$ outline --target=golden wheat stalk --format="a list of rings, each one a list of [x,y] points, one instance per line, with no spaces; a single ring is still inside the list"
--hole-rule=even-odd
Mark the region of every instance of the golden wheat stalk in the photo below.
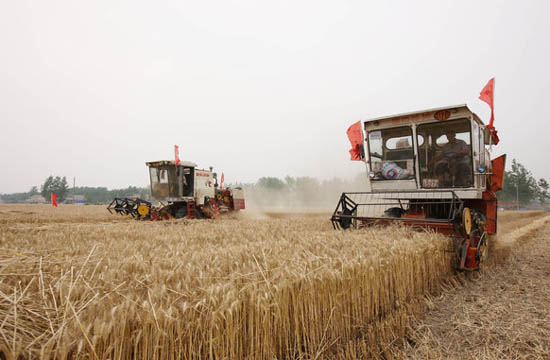
[[[126,358],[158,359],[325,358],[340,356],[381,356],[389,343],[404,333],[409,315],[419,311],[421,297],[434,290],[453,270],[448,238],[439,235],[396,227],[339,232],[333,230],[325,216],[267,219],[232,218],[216,221],[192,221],[183,225],[177,222],[160,223],[127,221],[110,215],[102,208],[61,206],[57,209],[43,207],[0,206],[4,216],[0,228],[0,350],[10,357],[42,358],[90,357],[99,359]]]

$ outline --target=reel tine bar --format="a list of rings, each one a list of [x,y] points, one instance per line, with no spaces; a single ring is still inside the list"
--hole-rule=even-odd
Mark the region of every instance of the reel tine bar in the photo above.
[[[453,224],[461,217],[463,202],[453,191],[443,190],[439,191],[418,191],[358,192],[342,193],[337,206],[331,218],[334,229],[345,229],[351,226],[360,227],[375,223],[389,224],[394,221],[398,221],[419,227],[424,227],[438,229],[451,229]]]

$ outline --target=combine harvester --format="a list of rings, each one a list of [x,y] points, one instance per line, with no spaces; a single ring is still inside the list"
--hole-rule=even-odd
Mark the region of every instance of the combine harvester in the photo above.
[[[212,167],[208,170],[198,169],[196,164],[191,162],[169,161],[148,162],[152,198],[160,202],[160,206],[153,206],[151,202],[137,198],[116,198],[107,206],[108,212],[129,215],[140,220],[165,220],[183,218],[193,219],[198,218],[214,218],[218,215],[244,209],[245,205],[244,193],[241,187],[223,189],[217,182],[217,174],[212,171]]]
[[[366,120],[355,124],[347,132],[357,134],[356,148],[351,150],[353,160],[364,160],[367,168],[369,191],[343,193],[331,218],[334,228],[359,228],[377,224],[386,225],[398,222],[415,228],[430,229],[452,237],[458,260],[457,268],[463,270],[477,270],[488,255],[488,236],[497,232],[497,198],[495,194],[502,186],[505,163],[505,154],[491,161],[487,149],[499,142],[498,137],[492,123],[486,126],[465,104]]]

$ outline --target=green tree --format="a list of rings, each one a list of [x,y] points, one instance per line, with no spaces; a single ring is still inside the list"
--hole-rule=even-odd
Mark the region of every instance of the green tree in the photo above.
[[[296,179],[294,177],[290,176],[287,175],[285,178],[286,185],[290,191],[294,190],[296,185]]]
[[[538,189],[537,183],[531,172],[525,168],[525,166],[513,159],[511,164],[512,170],[510,171],[506,171],[504,175],[504,181],[503,188],[499,196],[502,200],[509,201],[514,201],[518,198],[521,205],[527,205],[537,197]]]
[[[316,205],[322,198],[323,192],[322,194],[321,186],[318,180],[314,178],[310,177],[296,177],[295,182],[295,192],[294,196],[299,202],[301,204],[305,206],[312,207]]]
[[[1,200],[10,203],[22,202],[29,198],[29,193],[25,192],[23,193],[1,194],[0,195]]]
[[[125,197],[138,197],[145,200],[151,200],[150,187],[141,187],[129,186],[128,188],[122,189],[117,189],[109,190],[105,187],[77,187],[73,190],[75,195],[82,195],[86,198],[86,203],[93,204],[106,204],[111,202],[116,197],[124,198]],[[73,193],[72,187],[68,192],[67,197],[70,200]]]
[[[538,187],[537,197],[541,205],[545,205],[548,199],[549,200],[550,199],[549,188],[549,184],[545,179],[541,178],[537,183]]]
[[[64,201],[66,197],[68,190],[68,184],[67,180],[65,176],[62,177],[64,178],[59,179],[59,177],[56,177],[56,181],[57,189],[58,193],[56,193],[60,198],[61,201]]]
[[[47,201],[51,201],[51,193],[53,192],[58,196],[59,202],[63,202],[66,197],[68,190],[68,186],[67,181],[65,176],[62,178],[58,176],[54,178],[53,176],[49,176],[41,187],[41,194]]]
[[[286,186],[285,182],[284,182],[278,178],[274,177],[263,177],[258,180],[258,186],[263,187],[267,189],[274,190],[283,190]]]
[[[54,179],[53,176],[49,176],[42,185],[41,188],[41,194],[48,202],[52,200],[51,199],[52,185]]]

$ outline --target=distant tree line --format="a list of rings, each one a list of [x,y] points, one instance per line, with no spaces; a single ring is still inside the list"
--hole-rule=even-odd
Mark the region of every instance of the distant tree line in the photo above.
[[[36,186],[33,186],[29,192],[25,192],[6,194],[0,194],[0,199],[4,202],[22,202],[34,195],[40,194]]]
[[[366,175],[361,174],[352,180],[345,180],[338,178],[320,181],[312,177],[297,177],[287,176],[283,179],[275,177],[262,177],[256,183],[242,184],[234,184],[244,188],[246,201],[248,207],[283,208],[335,208],[338,200],[342,192],[351,191],[366,191]]]
[[[275,177],[262,177],[255,183],[238,183],[232,185],[244,187],[245,191],[245,196],[249,205],[261,207],[281,207],[324,208],[335,207],[338,199],[342,192],[366,191],[366,174],[360,174],[352,180],[345,180],[338,178],[320,181],[312,177],[297,177],[287,176],[283,179]],[[22,202],[34,195],[41,194],[49,203],[52,191],[59,197],[58,202],[71,199],[72,195],[84,195],[86,203],[95,204],[106,204],[116,197],[139,197],[146,200],[151,200],[150,188],[130,186],[126,188],[110,190],[105,187],[83,187],[69,188],[65,177],[49,176],[40,187],[34,186],[27,192],[8,194],[0,194],[0,200],[7,202]],[[550,201],[549,184],[546,179],[535,179],[532,174],[524,165],[513,159],[510,171],[505,171],[503,189],[497,193],[499,200],[504,201],[515,201],[519,199],[520,206],[525,206],[536,202],[545,207]]]
[[[66,177],[55,176],[49,176],[40,187],[34,186],[27,192],[8,194],[0,194],[0,199],[5,202],[23,202],[32,196],[40,194],[44,197],[47,202],[51,202],[51,193],[55,193],[58,197],[57,201],[60,203],[66,200],[70,201],[73,195],[83,195],[87,204],[104,204],[109,202],[116,197],[139,197],[147,200],[151,199],[150,187],[140,187],[130,186],[126,188],[110,190],[105,187],[81,187],[69,188]]]
[[[550,200],[549,185],[547,180],[543,178],[536,180],[530,171],[523,165],[514,159],[513,158],[510,172],[505,170],[503,186],[503,189],[497,193],[499,200],[506,201],[519,201],[519,206],[526,206],[535,202],[539,203],[541,206],[545,206]]]
[[[150,187],[140,187],[130,186],[123,189],[117,189],[109,190],[105,187],[76,187],[74,191],[75,195],[84,195],[87,203],[94,204],[105,204],[111,202],[116,197],[138,197],[145,200],[150,200],[151,196]],[[70,200],[72,195],[73,190],[72,187],[69,191],[68,199]]]
[[[245,195],[248,205],[266,207],[305,207],[309,208],[328,207],[335,207],[340,194],[345,191],[364,191],[366,185],[365,176],[361,175],[354,180],[344,180],[337,178],[321,181],[311,177],[298,177],[286,176],[283,180],[276,177],[262,177],[257,182],[245,184],[241,183],[231,185],[240,186],[245,189]],[[139,187],[131,186],[127,188],[110,190],[105,187],[80,187],[72,188],[68,187],[66,177],[57,177],[49,176],[40,187],[33,186],[28,192],[9,194],[0,194],[0,200],[7,202],[22,202],[37,194],[41,194],[47,202],[51,201],[51,192],[55,193],[58,197],[58,203],[66,200],[70,202],[73,194],[84,196],[87,204],[106,204],[116,197],[139,197],[146,200],[151,200],[150,187]]]

